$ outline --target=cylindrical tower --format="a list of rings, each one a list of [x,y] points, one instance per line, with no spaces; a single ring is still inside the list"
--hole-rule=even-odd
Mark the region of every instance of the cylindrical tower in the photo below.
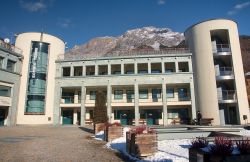
[[[55,61],[58,55],[64,53],[65,47],[65,43],[60,39],[54,36],[48,34],[36,32],[29,32],[27,33],[22,33],[17,36],[15,45],[23,50],[24,59],[23,62],[21,82],[18,109],[17,124],[52,124],[53,118],[54,93],[55,81]]]
[[[196,106],[201,112],[204,118],[214,118],[214,125],[235,124],[244,124],[243,114],[249,116],[249,112],[247,100],[246,88],[244,80],[244,75],[241,55],[238,32],[237,25],[234,21],[223,19],[213,19],[196,24],[188,28],[185,32],[186,41],[193,54],[193,58],[194,76],[197,105]]]

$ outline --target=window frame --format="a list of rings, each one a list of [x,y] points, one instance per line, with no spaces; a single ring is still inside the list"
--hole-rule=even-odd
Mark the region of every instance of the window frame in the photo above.
[[[167,87],[169,88],[166,88],[166,97],[169,98],[174,98],[175,90],[175,89],[171,87]],[[172,90],[171,97],[168,92],[170,90]]]
[[[139,99],[148,99],[148,89],[142,89],[140,90],[139,91]],[[147,93],[146,94],[142,94],[143,91]],[[145,97],[141,96],[143,95],[147,95]]]
[[[114,90],[114,99],[117,100],[122,100],[123,98],[123,90]],[[117,95],[117,93],[118,93],[118,94]],[[120,93],[121,93],[121,94],[120,95]]]

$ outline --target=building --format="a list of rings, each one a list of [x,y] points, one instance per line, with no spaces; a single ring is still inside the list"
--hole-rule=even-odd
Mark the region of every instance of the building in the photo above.
[[[53,114],[54,97],[55,77],[55,61],[58,55],[64,53],[65,47],[65,43],[60,39],[54,36],[45,33],[31,32],[26,33],[22,33],[17,36],[15,45],[22,49],[24,58],[23,60],[22,75],[20,85],[18,108],[17,124],[53,124],[52,120]]]
[[[15,46],[10,44],[6,41],[0,39],[0,126],[2,125],[6,125],[11,126],[16,124],[17,114],[18,96],[19,92],[21,73],[21,69],[23,57],[22,54],[22,50],[21,50]]]
[[[198,23],[188,28],[185,33],[186,40],[193,55],[194,75],[194,81],[196,93],[196,107],[200,110],[204,117],[210,117],[214,118],[214,122],[216,125],[235,124],[244,124],[247,117],[249,117],[249,110],[243,68],[237,25],[234,21],[223,19],[215,19]]]
[[[165,125],[170,124],[174,120],[180,118],[183,124],[188,124],[192,118],[196,118],[195,100],[193,79],[192,62],[192,55],[186,50],[179,50],[151,52],[146,53],[152,55],[144,55],[130,56],[95,58],[87,58],[67,57],[65,54],[56,61],[56,82],[55,93],[54,116],[54,124],[76,124],[79,122],[83,125],[90,122],[93,116],[93,109],[95,105],[95,94],[97,90],[103,90],[107,95],[107,114],[110,122],[120,122],[123,124],[137,125],[145,123],[150,124],[158,124]]]

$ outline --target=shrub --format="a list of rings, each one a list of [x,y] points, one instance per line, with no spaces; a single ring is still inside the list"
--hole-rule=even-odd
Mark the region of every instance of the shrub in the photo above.
[[[208,146],[208,141],[204,138],[197,138],[191,142],[191,148],[203,148]]]
[[[227,155],[231,155],[231,154],[233,150],[233,143],[231,139],[230,138],[222,137],[215,137],[214,144],[215,145],[210,146],[210,148],[209,149],[212,154],[219,155],[223,155],[223,156]]]
[[[241,141],[237,141],[236,144],[237,147],[241,153],[242,154],[246,154],[250,153],[250,140],[248,139],[243,140],[243,138]]]

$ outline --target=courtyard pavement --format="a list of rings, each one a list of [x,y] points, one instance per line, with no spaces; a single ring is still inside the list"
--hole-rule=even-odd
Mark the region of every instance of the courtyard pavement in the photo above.
[[[41,162],[83,162],[119,162],[123,161],[120,157],[120,153],[104,148],[105,142],[95,140],[91,138],[92,134],[85,130],[89,129],[84,129],[73,126],[17,126],[13,127],[0,127],[0,161],[3,162],[7,161],[12,162]]]

